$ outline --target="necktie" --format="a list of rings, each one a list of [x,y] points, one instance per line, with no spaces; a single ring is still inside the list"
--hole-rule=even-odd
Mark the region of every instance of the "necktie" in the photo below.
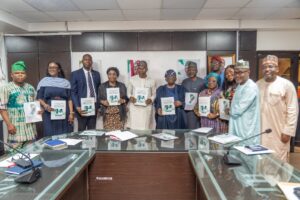
[[[88,84],[90,93],[90,97],[95,97],[95,93],[93,88],[92,77],[91,79],[91,74],[92,73],[88,72]]]

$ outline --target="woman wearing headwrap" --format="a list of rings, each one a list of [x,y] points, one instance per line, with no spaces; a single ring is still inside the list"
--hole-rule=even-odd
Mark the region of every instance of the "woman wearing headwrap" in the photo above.
[[[168,70],[165,74],[165,79],[167,83],[167,84],[159,87],[156,92],[156,97],[154,103],[156,113],[155,117],[156,121],[156,129],[183,129],[187,128],[186,125],[186,114],[184,110],[185,93],[185,89],[180,85],[175,84],[176,80],[176,72],[173,70]],[[163,115],[162,111],[162,107],[161,98],[165,98],[163,97],[174,97],[175,114],[173,115]]]
[[[220,98],[221,94],[221,89],[219,89],[219,84],[221,83],[220,76],[216,73],[212,72],[207,75],[207,76],[205,80],[207,89],[204,89],[201,93],[200,91],[199,97],[210,97],[210,113],[206,116],[200,116],[198,105],[196,106],[195,107],[194,111],[196,115],[200,117],[200,122],[202,127],[209,127],[213,128],[213,131],[217,133],[225,133],[228,131],[228,127],[225,121],[221,120],[219,117],[219,110],[218,99]]]
[[[71,98],[71,89],[70,82],[66,79],[62,68],[60,64],[56,62],[49,62],[47,70],[47,75],[39,83],[37,89],[37,98],[45,110],[43,117],[44,136],[49,136],[72,132],[73,130],[74,113],[73,108],[73,104]],[[53,101],[58,100],[65,102],[66,110],[65,119],[51,119],[51,112],[56,110],[51,106],[51,102],[55,102]]]
[[[222,88],[223,92],[223,94],[224,98],[229,100],[231,101],[233,97],[235,90],[237,86],[237,84],[234,78],[234,65],[228,65],[225,70],[225,78],[224,83]]]
[[[24,61],[18,61],[12,65],[11,76],[13,81],[8,83],[0,88],[0,111],[1,115],[7,126],[8,132],[8,143],[16,147],[24,145],[26,142],[34,140],[36,137],[36,127],[34,123],[26,123],[25,118],[24,103],[31,102],[35,101],[36,92],[32,85],[25,82],[26,78],[26,67]]]

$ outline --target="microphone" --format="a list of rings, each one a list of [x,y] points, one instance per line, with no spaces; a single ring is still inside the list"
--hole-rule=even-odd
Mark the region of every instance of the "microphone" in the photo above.
[[[31,160],[29,156],[25,154],[21,151],[15,148],[9,144],[4,142],[5,141],[0,140],[0,143],[7,146],[12,149],[19,153],[23,156],[25,157],[30,161],[27,161],[23,159],[19,159],[15,161],[16,164],[21,167],[26,168],[31,167],[31,170],[27,172],[25,172],[17,176],[14,180],[15,182],[20,183],[24,183],[28,184],[32,183],[36,181],[41,177],[41,173],[40,169],[35,167],[32,160]]]
[[[232,165],[236,166],[241,165],[240,161],[230,156],[229,154],[232,147],[237,144],[248,140],[253,138],[267,133],[267,134],[272,132],[272,129],[266,129],[266,130],[260,133],[244,139],[233,143],[227,147],[228,149],[227,148],[227,153],[223,156],[223,160],[226,165]]]

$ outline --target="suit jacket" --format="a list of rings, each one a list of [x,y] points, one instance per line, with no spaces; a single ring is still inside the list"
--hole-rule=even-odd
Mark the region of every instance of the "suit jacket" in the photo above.
[[[86,98],[87,96],[87,82],[84,71],[81,67],[81,69],[74,71],[71,74],[71,95],[73,103],[75,107],[76,108],[81,106],[81,102],[80,99],[82,98]],[[99,106],[98,91],[98,89],[101,83],[100,73],[99,72],[92,69],[91,72],[92,77],[94,85],[96,98],[96,110]]]

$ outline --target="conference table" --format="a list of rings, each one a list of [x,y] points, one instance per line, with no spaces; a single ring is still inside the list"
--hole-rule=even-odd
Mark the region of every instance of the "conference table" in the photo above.
[[[223,156],[227,151],[226,146],[208,140],[209,137],[218,133],[197,133],[190,130],[147,130],[143,131],[129,130],[139,136],[136,138],[121,142],[103,134],[102,136],[93,136],[83,135],[79,132],[46,137],[24,147],[22,151],[31,154],[39,154],[32,160],[39,159],[44,163],[41,167],[42,177],[33,184],[19,184],[14,182],[15,175],[9,175],[4,172],[7,168],[0,168],[0,199],[24,200],[35,199],[76,199],[131,200],[135,199],[142,200],[154,200],[236,199],[285,199],[284,195],[276,185],[278,181],[285,182],[300,182],[300,172],[289,164],[280,161],[270,154],[248,156],[234,149],[229,152],[242,162],[240,166],[229,166],[223,163]],[[44,142],[50,139],[61,139],[63,138],[79,139],[83,141],[61,150],[52,150],[44,146]],[[175,140],[165,141],[151,136],[154,134],[163,132],[176,136]],[[3,155],[0,160],[5,159],[12,155]],[[101,129],[96,132],[101,134]]]

